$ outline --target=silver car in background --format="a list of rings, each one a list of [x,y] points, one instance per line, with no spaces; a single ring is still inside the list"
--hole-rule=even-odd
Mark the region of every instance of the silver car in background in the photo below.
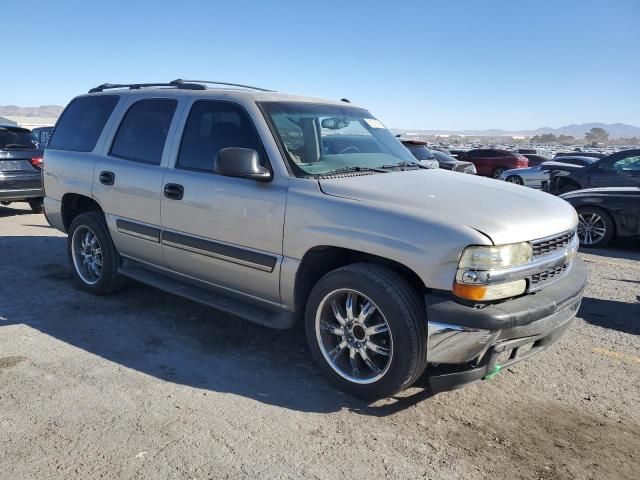
[[[567,164],[581,166],[586,166],[598,160],[595,158],[579,156],[562,157],[562,161],[548,161],[536,166],[522,169],[515,169],[504,171],[499,178],[504,181],[537,189],[546,190],[549,184],[551,172],[555,166],[560,167]]]

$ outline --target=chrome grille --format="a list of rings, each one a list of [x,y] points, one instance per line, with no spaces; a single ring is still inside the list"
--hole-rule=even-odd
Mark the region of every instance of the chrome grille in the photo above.
[[[576,234],[575,230],[560,235],[538,240],[531,242],[533,250],[534,257],[548,253],[568,246]]]
[[[530,277],[530,289],[534,289],[542,287],[544,283],[558,277],[564,273],[567,269],[568,265],[566,264],[555,268],[540,272],[535,274]]]

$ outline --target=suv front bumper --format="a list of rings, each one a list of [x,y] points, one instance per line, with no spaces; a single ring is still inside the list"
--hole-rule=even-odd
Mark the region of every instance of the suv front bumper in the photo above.
[[[451,297],[435,294],[425,295],[428,323],[428,343],[427,352],[428,362],[436,367],[430,376],[431,387],[435,391],[451,390],[482,379],[502,368],[513,364],[543,350],[557,340],[568,327],[579,308],[587,280],[586,268],[581,258],[576,258],[570,270],[563,278],[547,288],[519,298],[479,308],[460,304]],[[504,361],[498,360],[508,354],[509,358]],[[530,344],[531,349],[521,353]]]

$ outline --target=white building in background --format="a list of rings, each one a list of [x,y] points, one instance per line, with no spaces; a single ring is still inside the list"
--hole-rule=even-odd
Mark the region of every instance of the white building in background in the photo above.
[[[53,117],[49,118],[45,117],[31,117],[9,116],[5,116],[4,118],[12,121],[18,125],[25,128],[32,129],[38,127],[50,126],[54,126],[57,120],[57,117]]]
[[[14,121],[8,118],[0,116],[0,124],[9,125],[17,125],[17,122]]]

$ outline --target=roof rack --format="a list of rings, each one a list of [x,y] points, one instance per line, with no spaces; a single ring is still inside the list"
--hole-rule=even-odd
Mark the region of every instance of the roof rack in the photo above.
[[[260,91],[269,92],[273,92],[274,90],[267,89],[263,88],[240,84],[225,82],[216,81],[198,80],[194,80],[176,79],[169,83],[177,86],[181,85],[196,84],[208,84],[217,85],[232,86],[250,89]]]
[[[105,90],[122,88],[135,89],[139,89],[147,87],[175,87],[180,89],[201,90],[207,89],[204,85],[184,82],[172,82],[168,83],[148,83],[126,84],[114,84],[106,83],[90,89],[88,93],[92,93],[101,92]]]

